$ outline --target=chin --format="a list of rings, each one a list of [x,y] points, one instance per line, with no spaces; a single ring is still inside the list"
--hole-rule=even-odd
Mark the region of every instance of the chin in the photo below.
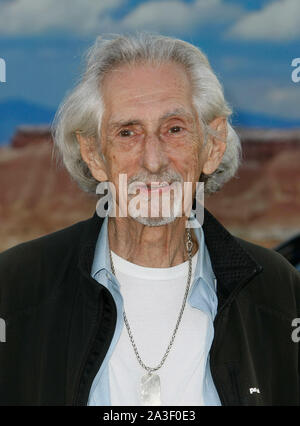
[[[171,223],[175,221],[176,217],[154,217],[156,218],[148,217],[131,217],[139,223],[145,225],[145,226],[154,227],[166,225]]]
[[[135,214],[129,209],[128,210],[129,214],[133,219],[139,223],[144,224],[142,225],[153,227],[162,226],[173,223],[177,218],[183,216],[181,198],[178,198],[171,207],[171,211],[165,212],[167,211],[160,211],[158,215],[154,217],[143,215],[145,210],[141,209],[140,215]],[[147,205],[146,211],[149,211]],[[154,209],[155,212],[158,209]]]

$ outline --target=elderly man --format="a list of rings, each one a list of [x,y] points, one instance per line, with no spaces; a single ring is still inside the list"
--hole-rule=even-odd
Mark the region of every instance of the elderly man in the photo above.
[[[203,182],[205,194],[216,192],[235,173],[239,163],[240,143],[228,120],[231,112],[224,99],[222,88],[203,53],[194,46],[183,41],[157,35],[141,34],[132,37],[116,36],[107,40],[99,38],[89,53],[86,70],[81,81],[61,106],[55,122],[55,143],[69,172],[84,190],[95,193],[100,183],[110,182],[117,212],[100,218],[97,213],[90,219],[39,239],[16,246],[0,255],[1,286],[0,315],[6,322],[6,342],[0,346],[0,400],[1,404],[74,405],[299,405],[299,346],[293,337],[292,321],[300,315],[300,280],[298,272],[279,254],[234,237],[205,209],[204,220],[191,209],[198,181]],[[182,190],[188,182],[192,184],[192,199],[186,204],[184,191],[177,193],[170,188],[175,182]],[[129,205],[137,195],[145,208],[143,214]],[[169,215],[162,210],[163,197],[169,200]],[[128,186],[120,185],[120,175],[126,176]],[[151,214],[154,205],[157,214]]]

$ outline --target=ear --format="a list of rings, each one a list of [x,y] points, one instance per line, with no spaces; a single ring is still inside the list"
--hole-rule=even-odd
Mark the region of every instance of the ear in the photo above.
[[[99,182],[108,180],[105,163],[100,154],[97,148],[96,141],[94,137],[87,137],[78,131],[75,133],[78,142],[80,146],[81,155],[86,164],[87,164],[90,171],[94,178]]]
[[[225,117],[216,117],[209,125],[210,128],[220,136],[208,135],[207,146],[207,155],[206,160],[203,166],[202,172],[205,174],[212,174],[218,167],[222,160],[224,153],[226,149],[227,131],[227,121]]]

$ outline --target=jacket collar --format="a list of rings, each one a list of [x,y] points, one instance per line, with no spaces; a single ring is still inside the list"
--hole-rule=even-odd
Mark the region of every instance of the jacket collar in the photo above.
[[[217,279],[217,294],[220,302],[219,306],[224,302],[235,289],[248,281],[253,276],[262,270],[262,266],[254,259],[250,253],[241,246],[237,239],[218,222],[216,218],[204,207],[204,216],[203,229],[205,238],[205,242],[208,249],[213,270]],[[81,271],[86,277],[90,277],[98,235],[104,219],[100,218],[95,211],[94,216],[88,220],[84,222],[84,227],[81,236],[79,260],[79,267]]]
[[[237,238],[227,231],[207,209],[204,209],[204,219],[203,228],[206,243],[210,256],[213,269],[218,281],[218,298],[226,299],[238,287],[247,283],[251,277],[262,271],[262,267],[252,256],[247,250],[240,245]]]

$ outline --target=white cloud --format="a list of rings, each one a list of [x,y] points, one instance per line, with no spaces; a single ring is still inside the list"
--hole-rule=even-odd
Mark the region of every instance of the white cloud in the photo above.
[[[272,110],[280,116],[283,116],[287,118],[300,118],[299,100],[300,98],[300,88],[295,83],[294,87],[280,87],[269,90],[265,95],[265,102],[272,106]]]
[[[222,0],[197,0],[192,3],[188,3],[178,0],[169,0],[157,1],[153,0],[141,4],[123,19],[122,28],[129,30],[147,30],[167,32],[173,32],[181,34],[189,31],[222,23],[233,20],[242,14],[242,9],[240,6],[227,3]]]
[[[183,0],[155,0],[145,1],[137,6],[121,19],[114,18],[112,12],[121,6],[128,6],[128,0],[14,0],[0,4],[0,34],[11,35],[37,35],[42,33],[59,31],[82,35],[94,35],[103,32],[114,32],[144,30],[167,32],[182,34],[201,28],[210,28],[217,24],[230,23],[244,12],[241,6],[221,0],[197,0],[187,3]]]
[[[231,27],[227,33],[228,36],[232,38],[241,38],[247,40],[258,40],[281,41],[293,40],[300,37],[300,0],[277,0],[269,4],[261,10],[250,13],[240,19]]]
[[[0,6],[0,34],[11,35],[33,35],[55,30],[78,33],[79,34],[89,34],[94,32],[98,28],[102,18],[111,10],[122,4],[124,0],[47,0],[14,0]]]
[[[284,85],[280,79],[272,79],[257,75],[252,77],[231,80],[227,80],[225,86],[227,94],[227,98],[229,98],[234,111],[241,110],[288,119],[299,120],[300,116],[299,102],[300,96],[300,84],[291,83]]]

